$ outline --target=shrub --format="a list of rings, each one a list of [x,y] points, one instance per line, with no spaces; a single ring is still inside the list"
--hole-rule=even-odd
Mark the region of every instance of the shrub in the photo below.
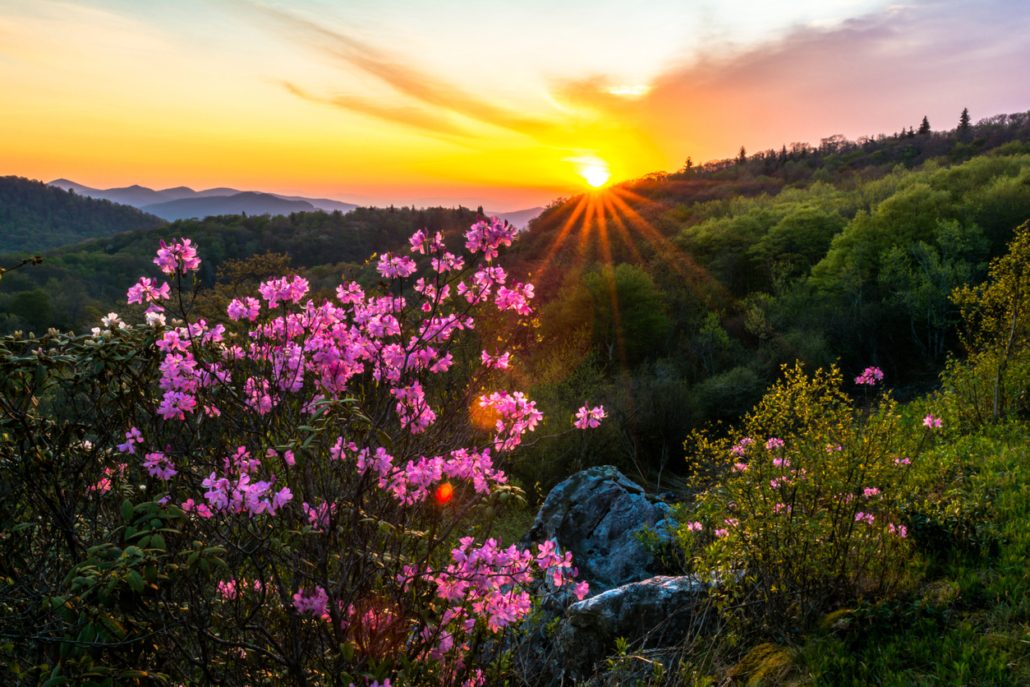
[[[535,591],[571,589],[582,598],[586,585],[575,583],[571,558],[546,541],[533,552],[503,546],[490,536],[493,515],[520,496],[498,465],[542,419],[534,403],[519,392],[505,389],[509,359],[505,346],[532,312],[533,285],[512,282],[492,259],[516,237],[514,228],[496,221],[476,223],[466,234],[466,255],[450,254],[440,236],[420,231],[411,237],[411,255],[380,255],[381,293],[365,293],[355,282],[339,285],[336,302],[307,300],[308,282],[297,274],[266,280],[254,295],[231,300],[225,324],[192,317],[199,258],[188,238],[161,247],[154,261],[173,284],[143,276],[128,292],[129,301],[146,307],[146,325],[128,325],[112,312],[89,338],[59,335],[2,341],[0,396],[0,557],[3,652],[13,680],[62,684],[107,684],[149,681],[228,684],[374,684],[392,677],[406,684],[481,684],[504,669],[504,631],[529,612]],[[475,315],[490,307],[511,319],[491,332],[477,332]],[[589,431],[599,423],[604,409],[583,407],[576,425]]]
[[[735,440],[696,433],[686,442],[693,463],[709,467],[695,478],[703,488],[695,503],[681,513],[679,537],[694,573],[716,576],[722,607],[728,617],[784,632],[805,627],[823,611],[864,598],[889,596],[904,587],[912,569],[909,527],[902,514],[905,482],[916,456],[940,424],[933,416],[927,416],[921,435],[905,427],[894,401],[884,393],[874,406],[859,413],[841,388],[843,378],[836,366],[807,375],[799,364],[789,368],[748,416]],[[860,384],[879,383],[879,377],[868,370],[855,380]]]

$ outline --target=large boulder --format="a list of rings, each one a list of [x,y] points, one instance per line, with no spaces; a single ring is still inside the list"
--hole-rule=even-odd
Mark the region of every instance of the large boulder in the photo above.
[[[651,577],[660,571],[650,550],[640,541],[639,533],[647,526],[661,534],[673,528],[670,506],[646,495],[642,487],[628,478],[613,466],[598,466],[576,473],[553,488],[546,498],[524,543],[528,544],[554,539],[562,550],[571,551],[581,578],[589,582],[592,594]]]
[[[594,674],[602,660],[615,652],[616,639],[623,638],[636,650],[648,648],[676,646],[703,627],[709,609],[706,603],[708,585],[693,576],[657,576],[649,579],[620,586],[574,604],[567,609],[556,636],[557,648],[567,675],[578,680]]]

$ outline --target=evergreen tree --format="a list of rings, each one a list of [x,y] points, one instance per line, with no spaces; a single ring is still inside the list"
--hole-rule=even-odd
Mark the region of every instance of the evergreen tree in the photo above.
[[[924,115],[920,126],[917,133],[920,135],[924,135],[929,134],[931,130],[929,122],[927,116]]]
[[[742,145],[739,152],[738,157],[738,163],[743,163],[747,161],[747,156],[745,147]]]
[[[968,133],[971,127],[970,116],[967,108],[964,108],[961,113],[958,128],[958,132],[963,135]]]

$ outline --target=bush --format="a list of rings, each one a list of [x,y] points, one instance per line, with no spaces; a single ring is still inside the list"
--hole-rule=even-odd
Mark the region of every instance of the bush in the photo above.
[[[340,285],[336,302],[304,300],[309,286],[299,275],[270,279],[259,285],[260,299],[248,295],[229,302],[227,323],[213,323],[192,317],[199,258],[188,239],[162,247],[154,261],[175,285],[144,277],[129,290],[129,301],[146,307],[146,325],[128,325],[112,312],[89,337],[8,338],[0,342],[0,630],[4,681],[56,684],[124,684],[148,681],[227,684],[375,684],[389,677],[407,684],[480,684],[504,672],[504,632],[529,612],[535,592],[571,589],[581,598],[586,585],[573,585],[572,559],[545,542],[534,552],[504,547],[490,536],[495,516],[521,495],[498,465],[542,419],[532,400],[502,387],[508,381],[506,341],[519,335],[522,320],[531,314],[532,285],[511,283],[491,259],[516,236],[508,224],[479,222],[466,233],[466,256],[448,253],[440,234],[411,236],[412,256],[382,255],[377,263],[383,291],[366,295],[355,282]],[[508,319],[492,331],[477,332],[473,317],[490,306]],[[595,428],[605,412],[583,407],[576,426]]]
[[[806,627],[824,611],[865,598],[887,598],[906,586],[913,570],[908,524],[902,514],[906,482],[912,463],[938,424],[930,415],[921,434],[906,428],[893,400],[883,393],[872,407],[859,413],[841,390],[842,376],[836,367],[807,375],[799,364],[784,370],[784,376],[745,419],[737,441],[695,433],[686,444],[693,464],[722,467],[696,477],[704,488],[693,505],[681,512],[679,536],[693,572],[718,578],[722,607],[728,617],[782,633]],[[873,385],[880,381],[868,370],[856,382]]]

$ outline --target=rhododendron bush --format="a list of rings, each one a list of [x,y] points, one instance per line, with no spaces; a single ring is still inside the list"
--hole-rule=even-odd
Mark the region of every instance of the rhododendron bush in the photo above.
[[[227,304],[222,323],[191,316],[201,256],[188,238],[161,245],[153,262],[164,276],[144,275],[127,292],[127,301],[146,312],[107,319],[91,336],[8,340],[3,355],[4,555],[0,575],[7,579],[0,613],[29,613],[38,627],[5,633],[11,670],[22,679],[139,681],[161,675],[175,681],[247,684],[482,684],[504,667],[504,633],[531,611],[534,595],[557,593],[568,599],[586,595],[570,557],[549,542],[526,551],[491,537],[492,517],[519,494],[500,467],[543,420],[533,401],[510,386],[511,342],[533,311],[533,286],[511,278],[494,260],[517,236],[509,224],[491,220],[470,227],[462,254],[452,253],[439,233],[416,231],[405,254],[377,256],[378,285],[375,289],[344,281],[331,298],[315,298],[301,275],[275,277]],[[604,418],[604,408],[584,406],[565,426],[592,429]],[[481,313],[489,315],[490,333],[477,331]],[[38,555],[48,561],[46,572],[32,568]]]
[[[837,367],[808,374],[798,365],[784,369],[784,376],[745,419],[738,433],[720,439],[696,432],[686,443],[698,467],[697,483],[703,488],[695,503],[686,508],[679,536],[690,567],[704,576],[716,575],[724,611],[755,629],[755,620],[771,628],[782,627],[786,618],[800,628],[821,614],[867,597],[883,598],[901,590],[909,579],[914,561],[908,530],[911,474],[922,452],[941,429],[941,420],[928,414],[918,426],[903,419],[891,397],[884,391],[871,406],[857,409],[841,389],[843,380]],[[879,368],[869,368],[854,380],[858,386],[879,386],[884,378]]]

